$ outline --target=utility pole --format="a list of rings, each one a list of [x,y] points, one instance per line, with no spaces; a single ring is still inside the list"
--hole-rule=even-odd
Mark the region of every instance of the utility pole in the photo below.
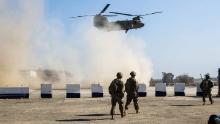
[[[220,97],[220,67],[218,70],[218,92],[217,96]]]

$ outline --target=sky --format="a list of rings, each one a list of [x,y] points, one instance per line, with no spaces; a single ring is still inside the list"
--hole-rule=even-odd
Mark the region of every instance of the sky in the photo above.
[[[158,11],[163,11],[163,13],[161,14],[146,16],[141,20],[145,23],[145,27],[137,30],[132,30],[128,31],[127,35],[138,37],[142,39],[146,42],[146,53],[153,63],[153,72],[154,70],[153,78],[161,78],[163,72],[170,72],[177,76],[181,74],[188,74],[191,76],[198,77],[202,74],[209,73],[214,77],[216,77],[218,68],[220,68],[220,26],[220,1],[218,0],[167,0],[137,0],[139,1],[131,0],[60,0],[45,0],[46,18],[51,19],[55,18],[61,21],[64,26],[64,29],[67,34],[70,30],[71,25],[75,25],[76,27],[83,21],[92,21],[92,17],[89,17],[77,19],[71,19],[68,17],[89,14],[96,14],[100,12],[107,3],[111,4],[106,13],[113,11],[135,14],[143,14]],[[109,18],[109,21],[113,21],[126,19],[130,19],[130,17],[122,16]]]
[[[71,23],[76,25],[85,19],[86,21],[90,17],[72,20],[67,19],[68,17],[87,14],[96,14],[109,2],[111,5],[106,12],[113,11],[124,12],[134,14],[142,14],[157,11],[163,11],[163,13],[161,14],[144,17],[143,22],[145,23],[145,27],[141,29],[129,31],[127,35],[132,35],[137,36],[145,40],[147,45],[146,52],[153,64],[154,73],[153,77],[157,78],[161,77],[161,72],[171,72],[175,75],[184,74],[188,74],[195,77],[199,77],[200,72],[201,74],[210,73],[212,77],[217,75],[217,70],[220,66],[220,59],[218,55],[220,52],[220,22],[220,7],[219,9],[220,1],[216,0],[209,1],[205,0],[193,0],[195,1],[187,0],[171,0],[167,1],[161,0],[141,0],[137,1],[125,0],[118,1],[118,0],[61,0],[47,0],[46,6],[47,16],[49,18],[59,18],[64,22],[66,31],[69,31],[68,26]],[[111,21],[123,19],[129,19],[129,17],[121,16],[108,19]]]

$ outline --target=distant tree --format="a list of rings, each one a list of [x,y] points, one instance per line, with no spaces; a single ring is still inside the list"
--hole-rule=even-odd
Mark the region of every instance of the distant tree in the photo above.
[[[155,86],[156,83],[161,83],[162,81],[162,79],[154,79],[152,77],[149,83],[150,88],[151,87]]]
[[[149,84],[149,86],[155,86],[155,82],[154,82],[153,78],[151,78]]]
[[[174,85],[174,75],[171,73],[162,72],[163,77],[162,78],[162,82],[165,83],[167,83],[165,84],[171,86]]]
[[[189,76],[187,75],[189,74],[183,74],[178,76],[177,76],[175,80],[175,82],[181,83],[185,83],[187,87],[188,86],[192,86],[195,85],[194,82],[194,78]]]

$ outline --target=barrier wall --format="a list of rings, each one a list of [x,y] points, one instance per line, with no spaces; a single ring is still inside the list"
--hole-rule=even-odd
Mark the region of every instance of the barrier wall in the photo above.
[[[25,98],[29,98],[29,88],[27,87],[1,87],[0,90],[0,99],[16,99]]]
[[[166,83],[156,83],[155,86],[155,96],[166,96],[167,95],[166,90]]]
[[[0,99],[12,99],[25,98],[29,98],[30,95],[28,87],[0,87]],[[80,84],[66,84],[66,98],[79,98],[81,97],[81,93]],[[52,98],[52,84],[41,84],[41,98]],[[103,97],[104,95],[103,91],[103,87],[99,84],[92,84],[91,87],[91,96],[94,97]],[[167,95],[166,88],[166,84],[164,83],[156,83],[155,86],[155,96],[165,96]],[[178,83],[174,84],[174,95],[177,96],[185,96],[185,83]],[[140,98],[141,97],[146,97],[147,95],[147,89],[146,84],[139,84],[138,93]],[[203,95],[199,82],[197,85],[196,92],[196,96],[201,96]]]
[[[80,96],[80,84],[67,84],[66,87],[66,98],[80,98],[81,94]]]
[[[52,84],[41,84],[41,98],[52,98]]]
[[[197,83],[197,85],[196,96],[203,96],[203,93],[201,88],[200,87],[200,83]]]
[[[174,86],[174,95],[177,96],[185,96],[185,83],[175,83]]]
[[[103,87],[99,84],[92,84],[91,87],[92,97],[103,97]]]
[[[146,97],[147,95],[146,84],[139,84],[138,87],[138,93],[139,97]]]

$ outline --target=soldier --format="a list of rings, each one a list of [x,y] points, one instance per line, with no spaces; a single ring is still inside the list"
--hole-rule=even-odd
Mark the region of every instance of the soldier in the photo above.
[[[203,94],[203,104],[204,106],[206,101],[205,98],[206,97],[208,96],[209,97],[209,101],[210,101],[212,105],[213,103],[211,91],[213,89],[210,89],[214,86],[213,83],[210,78],[209,74],[207,74],[206,73],[205,78],[200,85],[201,90],[202,88]]]
[[[124,89],[124,84],[122,80],[121,81],[122,77],[122,73],[120,72],[118,72],[116,76],[118,77],[112,81],[109,87],[109,93],[111,96],[111,103],[112,105],[110,115],[111,113],[112,119],[114,119],[115,109],[116,103],[120,104],[119,105],[119,109],[121,114],[122,119],[124,116],[124,112],[123,114],[124,110],[123,105]]]
[[[210,115],[208,122],[208,124],[220,124],[220,115],[217,115],[213,114],[215,115]]]
[[[132,76],[128,79],[127,80],[125,86],[125,90],[127,94],[127,98],[125,108],[125,113],[126,115],[126,110],[128,110],[128,107],[132,100],[133,100],[134,104],[134,107],[136,111],[136,113],[139,113],[138,97],[138,83],[135,78],[136,74],[133,70],[130,74]]]

